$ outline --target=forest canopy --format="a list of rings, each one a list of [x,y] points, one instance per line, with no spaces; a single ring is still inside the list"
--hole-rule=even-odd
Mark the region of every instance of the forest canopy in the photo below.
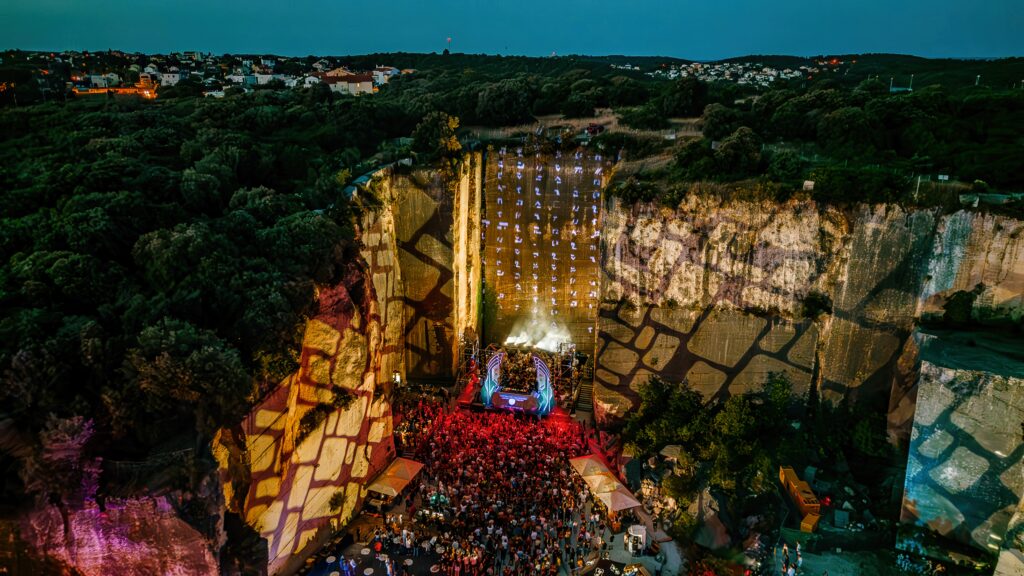
[[[263,92],[246,98],[173,100],[157,103],[103,100],[5,109],[0,115],[0,202],[5,208],[0,228],[0,382],[0,405],[5,418],[13,418],[24,433],[39,435],[52,417],[90,419],[109,459],[141,459],[154,452],[202,444],[220,427],[237,423],[256,399],[296,368],[304,316],[314,310],[315,285],[336,282],[353,259],[352,218],[344,192],[349,167],[389,134],[378,109],[363,102],[310,102],[307,95]]]

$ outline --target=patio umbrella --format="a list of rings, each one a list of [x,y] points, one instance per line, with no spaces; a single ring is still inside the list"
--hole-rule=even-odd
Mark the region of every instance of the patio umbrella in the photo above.
[[[615,512],[637,507],[641,505],[626,488],[621,486],[613,491],[597,494],[597,496],[610,510]]]
[[[596,494],[613,491],[622,485],[610,472],[601,472],[603,473],[590,475],[582,477],[586,482],[592,493]]]
[[[414,478],[422,468],[423,464],[409,459],[400,457],[393,462],[389,468],[389,475],[403,479],[410,480]]]
[[[584,477],[609,471],[606,465],[596,455],[588,455],[570,459],[570,464],[577,472],[580,476]]]

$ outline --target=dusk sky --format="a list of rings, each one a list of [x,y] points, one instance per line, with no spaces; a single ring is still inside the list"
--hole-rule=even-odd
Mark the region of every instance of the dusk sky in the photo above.
[[[893,52],[930,56],[978,57],[1024,55],[1021,25],[1024,21],[1021,0],[858,0],[831,7],[831,2],[803,0],[673,0],[381,0],[376,2],[343,0],[228,0],[6,0],[0,3],[0,47],[40,50],[105,49],[151,52],[197,50],[218,53],[273,53],[287,55],[334,55],[397,51],[431,52],[444,50],[446,37],[453,37],[452,51],[477,53],[538,55],[591,54],[661,55],[697,59],[713,59],[749,54],[813,55],[835,53]]]

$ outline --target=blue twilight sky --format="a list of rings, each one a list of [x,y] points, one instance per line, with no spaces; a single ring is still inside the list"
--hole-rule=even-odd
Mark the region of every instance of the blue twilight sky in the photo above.
[[[788,0],[377,0],[1,0],[0,5],[0,47],[45,50],[114,48],[131,51],[162,52],[194,50],[215,52],[337,55],[392,51],[440,52],[451,35],[453,51],[532,55],[595,54],[661,55],[697,59],[714,59],[747,54],[813,55],[835,53],[893,52],[929,56],[982,57],[1024,55],[1024,0]]]

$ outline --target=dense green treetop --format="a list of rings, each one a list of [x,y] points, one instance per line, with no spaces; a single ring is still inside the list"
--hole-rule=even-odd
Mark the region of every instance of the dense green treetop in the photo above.
[[[410,131],[412,127],[368,101],[312,101],[303,93],[264,92],[222,100],[186,98],[147,103],[105,99],[7,109],[0,113],[0,206],[0,241],[0,417],[13,418],[27,439],[37,438],[53,418],[83,417],[94,423],[98,454],[110,459],[134,459],[209,438],[218,427],[236,424],[258,398],[296,367],[304,317],[314,311],[315,285],[337,282],[353,258],[352,221],[340,174],[376,149],[385,138]]]

